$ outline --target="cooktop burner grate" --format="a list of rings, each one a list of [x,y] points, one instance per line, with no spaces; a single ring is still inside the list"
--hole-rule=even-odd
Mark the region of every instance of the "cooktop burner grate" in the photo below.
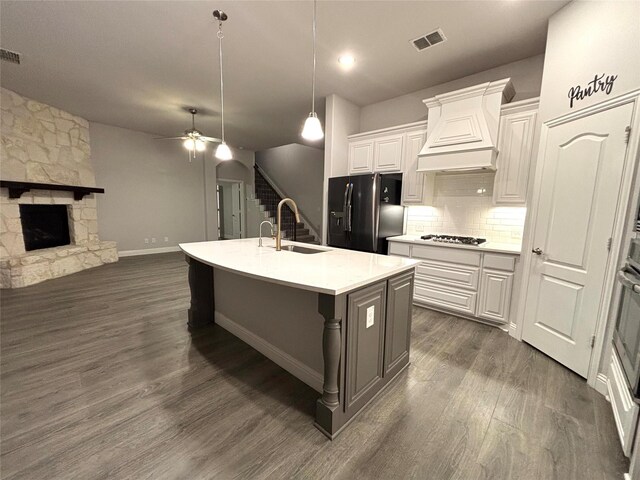
[[[481,244],[486,242],[486,239],[473,237],[464,236],[444,235],[439,235],[432,234],[428,235],[421,236],[421,240],[430,240],[434,242],[443,243],[455,244],[472,245],[477,246]]]

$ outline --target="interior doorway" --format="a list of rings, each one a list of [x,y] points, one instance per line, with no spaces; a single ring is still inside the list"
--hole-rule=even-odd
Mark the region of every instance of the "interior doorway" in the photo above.
[[[218,239],[222,240],[244,238],[244,218],[245,220],[244,193],[245,187],[243,181],[228,179],[218,179],[216,189],[217,201]]]

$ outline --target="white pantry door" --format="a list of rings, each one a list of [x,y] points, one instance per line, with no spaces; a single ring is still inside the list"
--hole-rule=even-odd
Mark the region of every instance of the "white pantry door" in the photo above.
[[[598,315],[606,300],[602,298],[604,281],[609,253],[608,240],[612,235],[614,220],[621,184],[626,148],[626,128],[631,123],[633,104],[628,104],[549,128],[547,137],[534,235],[532,262],[526,299],[523,329],[523,339],[580,375],[587,377],[592,350],[591,338],[595,331]]]

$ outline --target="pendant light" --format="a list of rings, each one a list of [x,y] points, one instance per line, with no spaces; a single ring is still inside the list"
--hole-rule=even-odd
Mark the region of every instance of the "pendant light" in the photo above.
[[[312,109],[304,124],[302,132],[302,137],[307,140],[312,141],[316,141],[322,139],[324,136],[322,126],[315,111],[315,91],[316,69],[316,0],[313,0],[313,25],[312,29],[313,35],[313,65],[312,88]]]
[[[215,153],[215,157],[220,160],[225,161],[233,159],[232,153],[225,141],[224,118],[224,93],[223,70],[223,53],[222,42],[224,35],[222,31],[222,23],[228,19],[228,15],[220,10],[214,10],[213,15],[218,21],[218,29],[217,36],[219,40],[219,56],[220,78],[220,91],[221,113],[221,142],[218,146]]]

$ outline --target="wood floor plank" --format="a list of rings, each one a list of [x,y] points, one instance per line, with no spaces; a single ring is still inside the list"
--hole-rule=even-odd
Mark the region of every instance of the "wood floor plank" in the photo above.
[[[576,376],[537,351],[494,328],[417,307],[413,311],[411,366],[331,443],[312,424],[317,393],[217,325],[190,334],[185,326],[189,297],[186,263],[180,253],[135,257],[23,289],[3,291],[0,306],[0,477],[4,479],[157,479],[162,478],[215,479],[450,479],[585,478],[619,479],[629,466],[620,449],[609,404]]]

